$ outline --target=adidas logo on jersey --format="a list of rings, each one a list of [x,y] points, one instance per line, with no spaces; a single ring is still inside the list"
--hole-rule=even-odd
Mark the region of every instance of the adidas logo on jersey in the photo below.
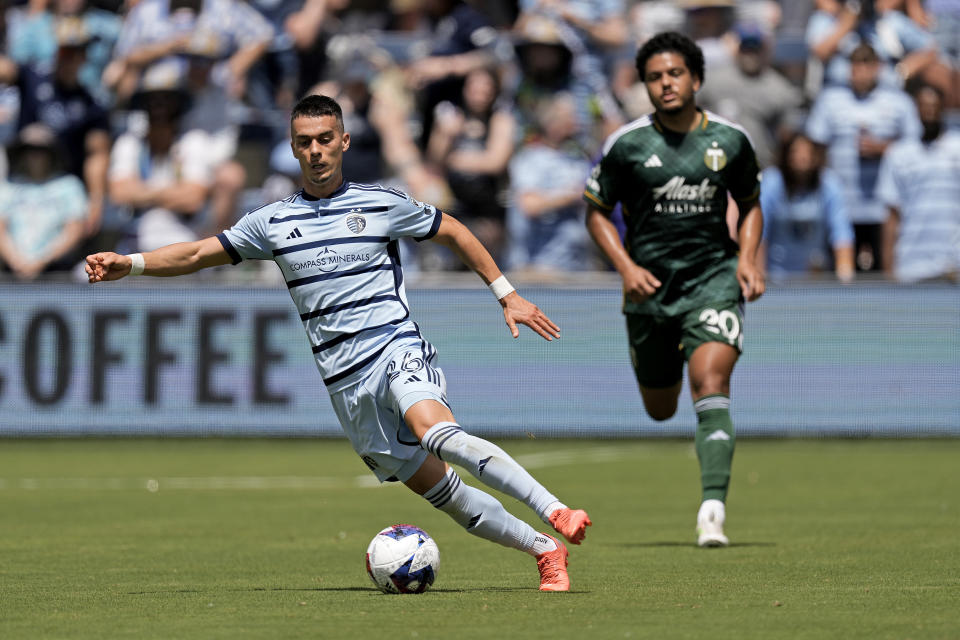
[[[656,154],[652,154],[644,163],[643,166],[648,168],[653,167],[662,167],[663,163]]]
[[[289,240],[303,237],[301,232],[300,231],[296,226],[291,233],[285,238]]]

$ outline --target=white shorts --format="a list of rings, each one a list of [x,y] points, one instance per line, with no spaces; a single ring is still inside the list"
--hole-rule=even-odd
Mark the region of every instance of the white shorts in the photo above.
[[[442,370],[436,367],[436,351],[430,343],[418,338],[406,338],[391,344],[389,351],[362,382],[329,395],[333,408],[355,451],[381,481],[406,481],[419,469],[428,455],[404,421],[403,416],[412,405],[421,400],[432,399],[449,406],[446,400],[446,383]]]

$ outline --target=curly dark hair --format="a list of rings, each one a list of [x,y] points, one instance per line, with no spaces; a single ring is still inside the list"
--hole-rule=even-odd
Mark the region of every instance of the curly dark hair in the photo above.
[[[344,128],[342,110],[338,102],[329,96],[313,94],[302,98],[293,108],[290,119],[291,123],[298,117],[311,117],[334,116],[336,119],[341,130]]]
[[[663,32],[655,35],[645,42],[638,52],[636,58],[636,66],[641,78],[644,77],[646,63],[654,55],[667,52],[675,52],[682,56],[689,71],[699,79],[702,84],[705,80],[704,71],[705,66],[703,53],[699,46],[686,35],[676,32]]]

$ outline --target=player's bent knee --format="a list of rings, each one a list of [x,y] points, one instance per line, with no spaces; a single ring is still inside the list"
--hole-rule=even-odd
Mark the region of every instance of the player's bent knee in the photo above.
[[[418,440],[422,440],[424,436],[430,428],[439,423],[446,422],[455,423],[455,419],[449,408],[437,400],[429,399],[424,399],[416,402],[404,412],[404,420],[410,430]]]
[[[710,374],[705,375],[698,379],[691,379],[691,394],[696,399],[708,395],[713,395],[720,394],[729,395],[729,377],[722,374]]]
[[[680,383],[673,386],[665,388],[657,388],[641,387],[641,394],[646,411],[651,418],[657,421],[663,421],[669,419],[675,415],[678,407],[678,401],[680,390]]]
[[[658,408],[646,407],[646,411],[651,418],[656,421],[664,421],[670,419],[675,415],[677,407],[673,406],[672,408],[664,408],[656,407]]]

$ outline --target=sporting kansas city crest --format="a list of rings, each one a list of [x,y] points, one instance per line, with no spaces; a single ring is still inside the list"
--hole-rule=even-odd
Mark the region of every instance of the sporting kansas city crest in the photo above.
[[[345,223],[349,230],[354,233],[357,234],[361,233],[366,227],[366,220],[364,216],[356,213],[352,213],[346,217]]]

